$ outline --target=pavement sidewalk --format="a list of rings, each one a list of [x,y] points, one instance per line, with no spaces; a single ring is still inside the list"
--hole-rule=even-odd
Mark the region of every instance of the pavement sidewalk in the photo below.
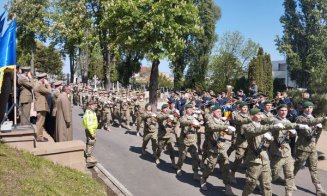
[[[318,141],[317,148],[318,152],[320,152],[324,154],[326,157],[327,155],[327,131],[323,131],[321,134],[321,135]],[[318,163],[318,169],[324,170],[327,171],[327,159],[323,160],[319,160]]]

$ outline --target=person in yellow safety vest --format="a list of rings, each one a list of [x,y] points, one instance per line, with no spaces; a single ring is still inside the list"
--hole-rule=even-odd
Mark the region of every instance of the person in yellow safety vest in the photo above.
[[[91,156],[94,149],[95,144],[96,140],[96,131],[98,127],[98,123],[97,116],[95,112],[95,110],[97,106],[96,102],[92,101],[89,101],[88,104],[87,108],[83,117],[83,126],[85,127],[86,139],[86,148],[85,153],[86,159],[86,163],[90,163],[93,164],[97,163],[97,160],[95,158]]]

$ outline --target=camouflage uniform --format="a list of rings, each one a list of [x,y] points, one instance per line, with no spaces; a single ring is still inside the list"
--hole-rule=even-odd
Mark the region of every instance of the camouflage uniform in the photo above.
[[[237,135],[236,131],[232,136],[231,141],[231,145],[228,149],[227,152],[228,158],[235,149],[236,151],[236,133]],[[230,116],[236,118],[240,112],[238,110],[234,110],[231,114]],[[230,122],[232,126],[236,126],[233,124],[233,120],[230,121]]]
[[[143,121],[142,117],[144,113],[145,107],[146,104],[144,100],[138,99],[135,103],[135,104],[134,108],[135,106],[136,120],[136,127],[137,135],[140,131],[140,129],[144,127],[142,121],[143,123]]]
[[[159,129],[158,136],[158,143],[157,156],[158,160],[165,146],[167,146],[167,150],[171,160],[171,162],[174,166],[175,165],[175,161],[174,150],[173,145],[174,147],[174,123],[172,118],[169,122],[168,119],[167,119],[162,122],[162,124],[164,129],[163,130]]]
[[[262,125],[258,122],[253,122],[242,126],[242,128],[248,143],[248,150],[246,156],[245,161],[247,165],[246,176],[246,182],[243,191],[242,195],[245,196],[250,195],[256,186],[257,179],[259,179],[262,185],[262,195],[268,196],[272,196],[271,181],[271,173],[269,157],[267,151],[270,143],[271,142],[264,137],[264,133],[271,131],[278,131],[278,129],[274,129],[272,125]]]
[[[294,161],[291,155],[291,152],[289,144],[289,129],[293,129],[296,128],[296,124],[292,123],[287,119],[286,118],[282,119],[281,117],[277,115],[274,124],[281,123],[286,127],[284,130],[282,130],[272,133],[274,140],[271,145],[270,148],[271,161],[272,175],[272,179],[278,179],[279,174],[279,170],[282,168],[283,170],[286,183],[285,190],[287,194],[291,194],[293,190],[294,178],[294,173],[293,175],[294,167]]]
[[[179,154],[179,158],[177,164],[177,171],[181,170],[182,166],[187,154],[187,152],[190,152],[192,159],[192,169],[196,175],[198,172],[199,157],[197,151],[197,139],[196,128],[193,127],[193,123],[195,119],[193,116],[185,114],[185,115],[180,118],[181,134],[180,139]]]
[[[318,140],[320,136],[323,127],[319,127],[315,126],[320,123],[325,123],[325,119],[321,117],[319,118],[315,118],[311,115],[303,114],[297,118],[296,122],[301,124],[305,124],[309,125],[312,129],[311,131],[298,131],[298,138],[296,144],[296,160],[294,166],[294,174],[295,176],[306,161],[308,162],[308,165],[311,176],[312,181],[316,188],[317,195],[326,195],[326,191],[322,188],[319,180],[317,166],[318,162],[318,158],[316,146]]]
[[[214,170],[217,163],[218,162],[219,163],[219,167],[222,173],[223,182],[226,186],[230,184],[229,177],[229,170],[228,166],[229,162],[228,157],[226,153],[225,143],[225,139],[224,137],[225,133],[229,134],[233,134],[233,132],[229,132],[225,130],[229,127],[229,123],[215,118],[211,115],[212,117],[206,122],[205,133],[206,131],[207,146],[208,150],[206,156],[207,163],[206,164],[202,177],[204,182]]]
[[[151,116],[151,112],[146,112],[144,115],[144,123],[145,121],[144,130],[143,140],[142,147],[144,153],[146,148],[146,147],[149,141],[151,140],[153,154],[156,158],[157,147],[158,135],[158,125],[157,121],[152,119],[150,116]]]
[[[248,145],[243,132],[241,130],[241,126],[245,124],[252,122],[248,113],[244,113],[238,112],[240,113],[235,113],[235,116],[232,116],[232,120],[231,121],[236,127],[236,136],[235,147],[236,145],[235,159],[234,163],[231,165],[231,169],[233,176],[237,170],[240,166],[245,155],[246,151]]]
[[[129,124],[130,126],[130,112],[129,108],[130,100],[126,97],[122,97],[121,102],[120,100],[120,104],[121,108],[120,107],[121,115],[121,119],[120,117],[121,121],[120,124],[125,123],[126,128],[130,129]]]

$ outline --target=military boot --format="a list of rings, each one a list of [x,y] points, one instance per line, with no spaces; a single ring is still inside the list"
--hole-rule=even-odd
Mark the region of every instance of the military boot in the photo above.
[[[292,194],[293,196],[292,191],[290,191],[286,190],[285,195],[286,196],[292,196]]]
[[[294,181],[293,188],[292,186],[293,191],[297,191],[298,190],[296,185]]]
[[[97,161],[94,157],[90,156],[88,158],[87,156],[86,162],[89,163],[93,163],[93,164],[97,163]]]
[[[316,195],[319,196],[327,196],[327,192],[325,191],[321,185],[322,184],[317,184],[315,185],[316,189]]]
[[[142,148],[142,154],[145,155],[146,153],[146,152],[145,148]]]
[[[201,190],[206,191],[207,190],[206,179],[202,178],[201,177],[200,184]]]
[[[160,164],[160,159],[158,157],[155,161],[156,165]]]
[[[176,168],[177,167],[175,162],[175,158],[171,158],[171,163],[173,168]]]
[[[231,172],[229,176],[230,182],[234,184],[238,184],[237,183],[235,176],[235,172]]]
[[[201,178],[199,174],[197,173],[199,172],[194,172],[193,178],[194,180],[198,180],[198,182]]]
[[[181,169],[177,169],[176,174],[177,176],[181,176],[182,174],[182,170]]]
[[[228,196],[236,196],[233,192],[231,186],[229,185],[225,185],[225,195]]]

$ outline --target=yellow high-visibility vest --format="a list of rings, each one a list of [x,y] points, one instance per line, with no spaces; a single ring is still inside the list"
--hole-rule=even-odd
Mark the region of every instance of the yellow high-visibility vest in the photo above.
[[[96,113],[94,111],[87,109],[83,117],[83,126],[88,130],[91,135],[94,135],[95,132],[98,127],[98,122]]]

